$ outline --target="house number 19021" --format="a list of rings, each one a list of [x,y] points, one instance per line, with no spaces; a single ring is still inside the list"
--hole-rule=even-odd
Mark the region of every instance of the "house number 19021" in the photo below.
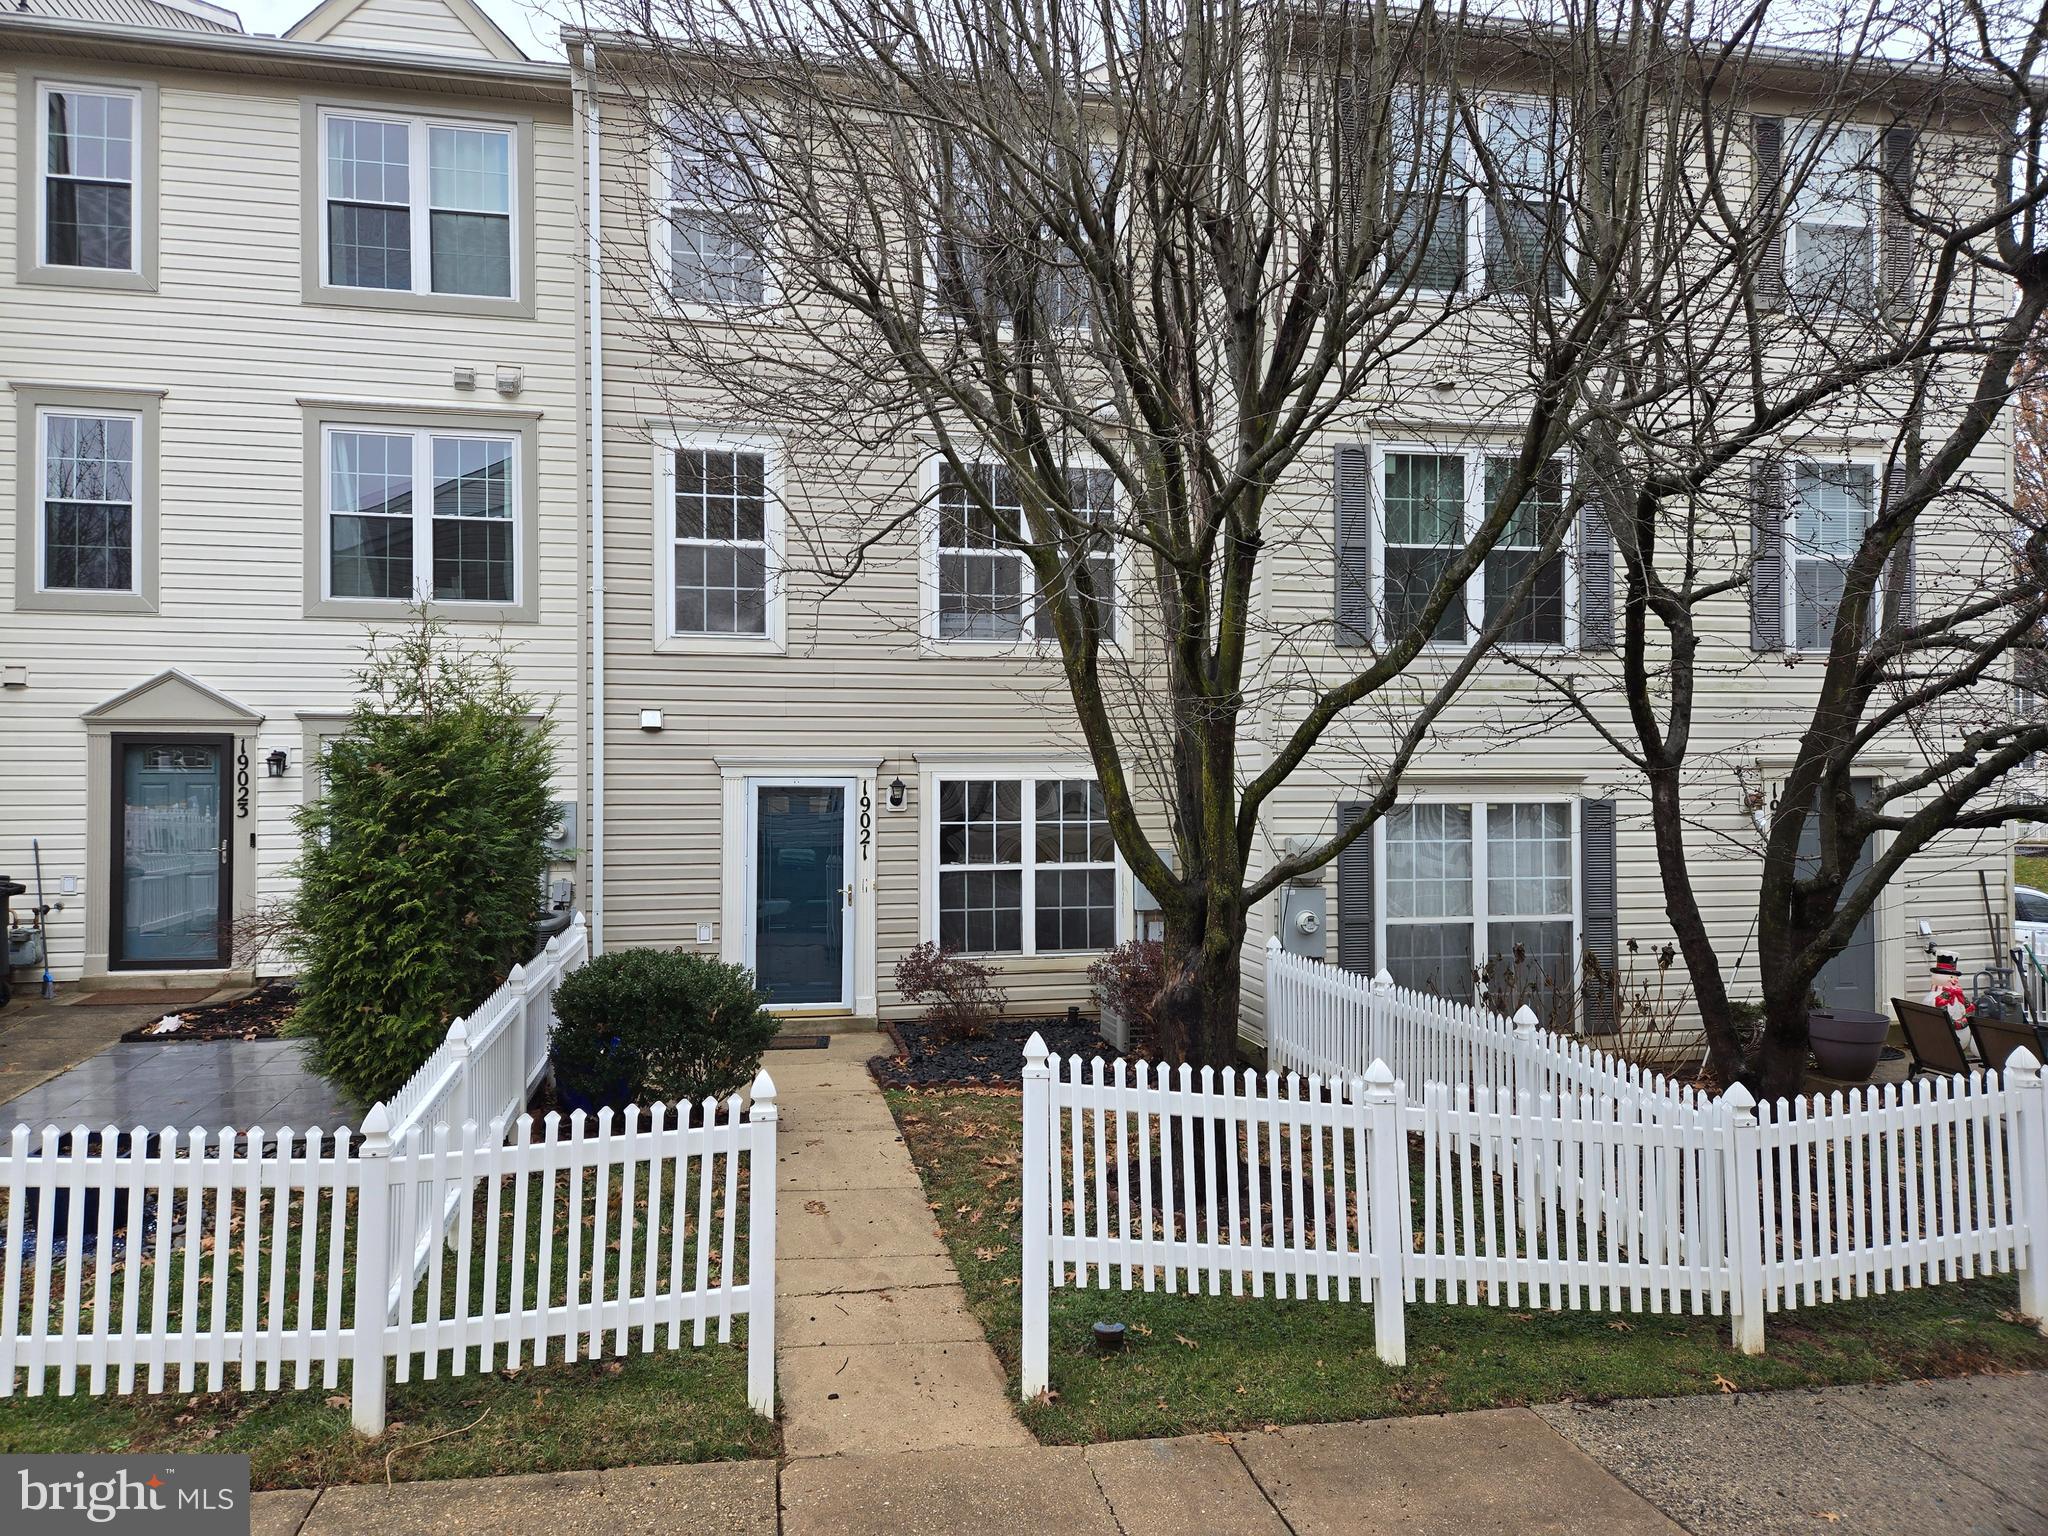
[[[859,802],[859,818],[858,822],[860,853],[863,863],[867,860],[870,848],[872,823],[872,800],[867,791],[863,790]]]

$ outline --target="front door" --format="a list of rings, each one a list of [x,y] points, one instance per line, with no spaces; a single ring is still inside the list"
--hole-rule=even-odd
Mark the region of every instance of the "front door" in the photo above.
[[[1878,999],[1878,963],[1874,907],[1859,922],[1847,947],[1824,966],[1813,984],[1822,1008],[1832,1010],[1882,1011]],[[1800,851],[1801,873],[1817,868],[1819,856],[1819,819],[1810,816],[1803,826]],[[1853,892],[1870,870],[1873,845],[1866,840],[1844,891]],[[1871,781],[1857,780],[1855,786],[1859,799],[1867,798]]]
[[[749,957],[762,990],[776,1007],[851,1008],[851,947],[847,937],[854,896],[848,851],[854,785],[852,780],[807,779],[755,782],[751,790],[752,836],[750,840]]]
[[[113,851],[110,964],[130,969],[213,968],[228,962],[232,866],[225,813],[230,800],[231,740],[225,737],[145,737],[118,735],[113,738]]]

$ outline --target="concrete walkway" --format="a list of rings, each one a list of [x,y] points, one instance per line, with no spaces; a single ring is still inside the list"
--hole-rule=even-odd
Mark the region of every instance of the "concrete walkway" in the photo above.
[[[253,1536],[456,1536],[569,1536],[683,1531],[771,1536],[864,1536],[1057,1532],[1057,1536],[1338,1536],[1543,1536],[1606,1536],[1690,1532],[1697,1536],[1929,1536],[1940,1531],[2005,1536],[2048,1531],[2048,1375],[1528,1409],[1078,1447],[1000,1446],[672,1467],[258,1495]]]
[[[777,1364],[785,1453],[790,1458],[1034,1445],[1009,1405],[1004,1375],[969,1309],[911,1160],[866,1062],[891,1048],[882,1034],[833,1035],[826,1050],[773,1052],[766,1061],[779,1101]]]

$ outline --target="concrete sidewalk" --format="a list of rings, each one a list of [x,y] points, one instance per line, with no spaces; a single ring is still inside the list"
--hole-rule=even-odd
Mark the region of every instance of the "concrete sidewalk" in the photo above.
[[[1518,1536],[1693,1532],[1697,1536],[1757,1536],[1817,1532],[1886,1536],[2048,1532],[2048,1375],[1527,1409],[1078,1447],[982,1447],[704,1465],[258,1495],[254,1536],[463,1536],[605,1536],[678,1531],[774,1536],[1059,1532],[1059,1536],[1161,1536],[1211,1532],[1240,1536],[1394,1536]]]

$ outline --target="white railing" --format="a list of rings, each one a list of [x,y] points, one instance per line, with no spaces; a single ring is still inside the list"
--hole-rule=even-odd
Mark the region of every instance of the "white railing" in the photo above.
[[[1242,1294],[1372,1301],[1377,1352],[1391,1366],[1405,1360],[1404,1303],[1728,1314],[1738,1347],[1761,1352],[1766,1312],[2017,1268],[2021,1311],[2048,1331],[2048,1088],[2031,1053],[2017,1052],[2000,1075],[1884,1086],[1809,1104],[1757,1105],[1739,1085],[1717,1100],[1654,1093],[1512,1088],[1516,1055],[1476,1049],[1454,1020],[1445,1044],[1406,1037],[1399,1017],[1373,1016],[1409,1048],[1483,1066],[1497,1082],[1425,1082],[1415,1101],[1383,1060],[1334,1077],[1158,1069],[1051,1061],[1039,1036],[1027,1045],[1023,1085],[1022,1389],[1027,1400],[1048,1387],[1050,1289],[1068,1284]],[[1603,1065],[1545,1059],[1529,1069],[1532,1083]]]
[[[744,1108],[740,1097],[689,1107],[515,1119],[507,1142],[497,1122],[391,1135],[381,1107],[361,1132],[220,1132],[43,1130],[37,1148],[20,1125],[0,1158],[0,1395],[104,1393],[336,1386],[347,1362],[354,1424],[370,1435],[383,1429],[388,1362],[400,1381],[564,1360],[728,1341],[736,1318],[747,1322],[748,1400],[758,1413],[773,1416],[776,1112],[772,1081],[761,1073]],[[422,1275],[389,1240],[452,1206],[456,1214]]]
[[[1706,1102],[1697,1091],[1608,1053],[1589,1041],[1546,1032],[1526,1004],[1512,1019],[1491,1011],[1399,987],[1385,971],[1370,979],[1326,963],[1285,952],[1274,938],[1266,951],[1267,1042],[1269,1062],[1277,1070],[1320,1073],[1327,1077],[1361,1076],[1372,1061],[1384,1061],[1404,1085],[1461,1084],[1480,1097],[1499,1092],[1562,1095],[1581,1091],[1640,1106],[1652,1119],[1675,1115]]]
[[[579,911],[565,932],[551,937],[533,959],[513,967],[505,982],[480,1005],[450,1024],[440,1045],[385,1104],[392,1136],[401,1138],[415,1127],[425,1130],[472,1121],[481,1126],[506,1125],[521,1112],[547,1068],[554,993],[563,976],[583,965],[589,954],[588,927]]]

